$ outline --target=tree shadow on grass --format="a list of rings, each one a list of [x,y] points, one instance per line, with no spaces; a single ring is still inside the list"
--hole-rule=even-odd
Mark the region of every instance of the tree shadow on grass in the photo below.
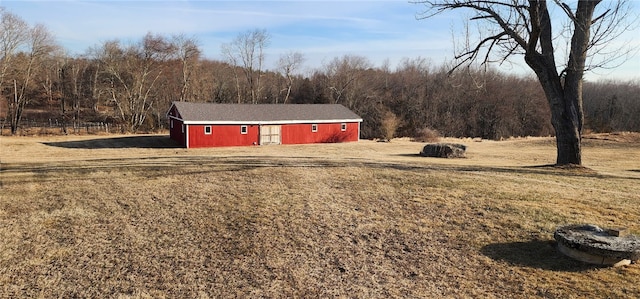
[[[43,144],[50,146],[66,148],[87,149],[115,149],[138,148],[150,148],[154,149],[169,148],[178,148],[180,147],[178,143],[171,139],[166,135],[143,135],[141,136],[134,136],[110,138],[101,138],[85,140],[54,142],[44,142]]]
[[[555,241],[533,240],[530,241],[519,242],[497,243],[491,244],[484,246],[481,250],[482,254],[494,260],[507,262],[519,266],[535,268],[552,271],[573,272],[577,272],[600,268],[603,266],[592,265],[578,261],[564,255],[557,250]]]
[[[599,178],[603,179],[610,178],[616,178],[640,180],[640,178],[633,176],[624,176],[603,174],[587,167],[579,166],[558,166],[554,164],[531,165],[525,166],[499,166],[473,165],[471,159],[468,164],[449,165],[441,163],[413,165],[410,167],[417,169],[426,169],[445,170],[465,172],[486,172],[509,173],[534,174],[555,175],[566,176]],[[419,154],[395,154],[391,156],[404,157],[421,157],[426,159],[443,160],[453,159],[458,160],[467,158],[447,158],[423,157]],[[640,170],[630,170],[630,172],[640,172]]]

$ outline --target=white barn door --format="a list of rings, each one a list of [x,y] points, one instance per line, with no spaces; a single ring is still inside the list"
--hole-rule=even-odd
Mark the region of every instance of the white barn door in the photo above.
[[[279,125],[264,125],[260,127],[260,145],[264,145],[279,144],[281,143],[281,135],[280,137],[281,130],[281,126]]]

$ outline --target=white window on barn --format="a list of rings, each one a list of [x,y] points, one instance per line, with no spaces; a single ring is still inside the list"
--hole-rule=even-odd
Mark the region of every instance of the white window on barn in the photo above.
[[[318,125],[316,124],[312,124],[311,127],[312,132],[317,132],[318,130]]]
[[[211,126],[206,126],[205,125],[204,130],[205,135],[210,135],[212,133],[212,129]]]
[[[170,121],[170,127],[172,130],[174,126],[174,122],[172,118]]]
[[[346,131],[347,129],[347,125],[346,123],[342,123],[341,126],[341,131]]]
[[[240,128],[241,135],[242,134],[247,134],[248,132],[248,127],[246,125],[242,125]]]

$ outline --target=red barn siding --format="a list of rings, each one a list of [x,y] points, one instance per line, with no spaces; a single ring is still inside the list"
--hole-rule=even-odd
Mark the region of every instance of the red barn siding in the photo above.
[[[189,148],[206,147],[233,146],[238,146],[257,145],[259,138],[259,125],[247,125],[247,134],[241,134],[241,125],[211,125],[211,134],[205,134],[205,125],[189,125],[188,130]]]
[[[183,123],[179,120],[175,119],[170,119],[170,125],[169,123],[170,129],[170,138],[174,140],[179,144],[186,147],[185,141],[185,135],[182,130]]]
[[[258,145],[260,141],[260,125],[247,125],[247,134],[241,134],[241,125],[186,125],[186,130],[183,134],[183,123],[177,119],[170,119],[174,126],[170,128],[170,137],[181,145],[190,148],[233,146],[239,146]],[[351,123],[346,123],[346,131],[341,130],[342,123],[317,123],[317,132],[312,132],[312,124],[285,124],[281,125],[281,144],[335,143],[336,142],[353,142],[359,140],[359,123],[355,122]],[[211,126],[211,134],[205,134],[205,126]]]
[[[172,106],[168,114],[169,118],[169,122],[170,138],[175,141],[182,146],[187,147],[185,135],[185,131],[183,129],[183,121],[180,121],[181,117],[175,106]]]
[[[341,123],[321,123],[317,124],[317,132],[312,132],[312,124],[308,124],[292,124],[282,125],[282,131],[281,136],[282,140],[282,144],[294,144],[317,143],[331,143],[338,142],[359,141],[359,123],[346,123],[347,127],[345,132],[341,130]]]

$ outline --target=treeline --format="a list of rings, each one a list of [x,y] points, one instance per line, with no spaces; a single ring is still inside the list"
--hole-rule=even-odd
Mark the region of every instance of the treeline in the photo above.
[[[609,81],[594,83],[587,82],[584,87],[584,97],[585,117],[588,128],[596,132],[605,132],[628,131],[640,132],[640,81],[619,82]]]
[[[2,12],[0,78],[2,128],[8,126],[12,135],[18,133],[22,118],[49,120],[54,119],[65,129],[88,121],[115,124],[129,132],[163,131],[167,125],[166,113],[172,101],[228,103],[335,103],[344,105],[363,117],[362,138],[414,137],[434,130],[445,136],[497,139],[512,136],[552,136],[548,106],[538,82],[532,78],[507,75],[496,71],[462,70],[449,74],[447,66],[433,64],[422,58],[406,59],[393,69],[389,65],[375,66],[366,58],[355,55],[336,57],[317,69],[301,74],[304,66],[304,54],[294,52],[281,55],[277,65],[270,70],[264,66],[264,49],[268,46],[269,36],[265,30],[254,30],[240,34],[221,49],[227,60],[219,61],[204,58],[196,39],[181,35],[171,36],[148,34],[138,41],[126,43],[116,40],[104,42],[77,56],[65,55],[43,26],[30,27],[13,14]],[[622,82],[586,83],[584,102],[588,128],[595,131],[640,131],[638,116],[640,112],[640,83]]]

